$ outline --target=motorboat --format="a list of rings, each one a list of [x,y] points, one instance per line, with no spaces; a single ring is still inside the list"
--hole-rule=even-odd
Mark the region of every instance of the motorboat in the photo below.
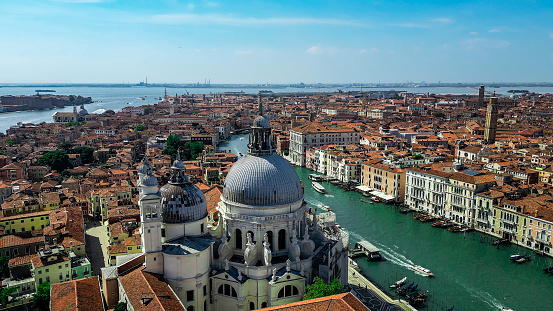
[[[431,277],[434,276],[432,272],[430,270],[423,267],[422,266],[414,265],[413,268],[415,271],[421,273],[422,275]]]
[[[523,257],[519,254],[514,254],[510,256],[510,260],[515,261]]]
[[[316,181],[321,181],[323,180],[323,176],[316,174],[310,174],[308,178],[311,180]]]
[[[326,194],[327,193],[326,189],[319,183],[314,181],[312,183],[312,188],[313,186],[314,190],[322,194]]]
[[[394,283],[395,284],[390,285],[390,288],[396,288],[400,287],[406,282],[407,278],[408,277],[405,277],[401,279]]]

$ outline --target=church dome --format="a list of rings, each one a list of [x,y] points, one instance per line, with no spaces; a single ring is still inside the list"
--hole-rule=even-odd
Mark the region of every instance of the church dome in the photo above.
[[[79,114],[82,115],[88,115],[88,111],[83,107],[85,106],[81,106],[80,109]]]
[[[141,175],[139,179],[139,186],[157,186],[158,184],[157,179],[153,174],[153,169],[149,163],[147,157],[144,157],[144,159],[138,170],[140,175]]]
[[[270,207],[274,205],[278,205],[295,202],[303,198],[303,192],[300,180],[297,174],[291,165],[285,159],[278,155],[273,154],[269,156],[259,157],[249,155],[242,158],[235,163],[230,170],[225,180],[222,197],[223,202]]]
[[[162,198],[161,203],[163,222],[168,223],[177,223],[190,222],[202,219],[207,216],[207,203],[204,195],[200,189],[189,181],[185,173],[185,167],[180,158],[180,152],[172,167],[172,174],[169,183],[163,186],[160,190]]]
[[[252,124],[252,127],[261,128],[271,128],[269,120],[265,117],[263,116],[259,116],[255,118]]]

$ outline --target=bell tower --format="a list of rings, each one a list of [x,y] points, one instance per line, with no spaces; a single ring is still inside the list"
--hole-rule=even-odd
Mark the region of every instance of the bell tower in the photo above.
[[[490,98],[490,101],[487,107],[486,120],[485,126],[484,139],[486,143],[491,144],[495,143],[497,125],[498,111],[497,106],[498,98],[494,96]]]
[[[140,231],[142,242],[142,249],[146,256],[145,261],[146,271],[157,273],[163,273],[163,258],[161,254],[162,246],[162,230],[161,195],[158,189],[158,183],[156,178],[153,173],[153,169],[149,163],[147,157],[145,157],[139,169],[139,179],[138,183],[139,191],[139,200],[138,204],[140,209],[141,225]]]

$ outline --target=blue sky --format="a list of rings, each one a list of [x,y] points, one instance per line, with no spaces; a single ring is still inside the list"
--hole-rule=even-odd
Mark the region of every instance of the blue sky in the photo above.
[[[138,83],[147,76],[150,83],[193,83],[211,79],[211,83],[264,83],[405,82],[409,81],[444,82],[553,82],[553,1],[456,1],[453,5],[443,1],[210,1],[166,1],[68,0],[14,1],[0,0],[0,83]]]

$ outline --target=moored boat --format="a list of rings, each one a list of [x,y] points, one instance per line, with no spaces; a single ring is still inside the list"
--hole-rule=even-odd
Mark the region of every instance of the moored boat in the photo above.
[[[314,181],[313,183],[312,181],[312,186],[314,189],[316,191],[323,194],[327,193],[326,189],[319,183]]]
[[[400,287],[406,282],[407,278],[408,277],[405,277],[401,279],[394,283],[395,284],[390,285],[390,288],[396,288]]]
[[[373,202],[367,200],[361,199],[359,200],[362,202],[372,204]]]
[[[423,267],[422,266],[414,265],[413,268],[415,271],[421,273],[422,275],[431,277],[434,276],[432,272],[430,270]]]
[[[311,180],[316,181],[321,181],[323,180],[323,176],[316,174],[310,174],[308,178]]]

